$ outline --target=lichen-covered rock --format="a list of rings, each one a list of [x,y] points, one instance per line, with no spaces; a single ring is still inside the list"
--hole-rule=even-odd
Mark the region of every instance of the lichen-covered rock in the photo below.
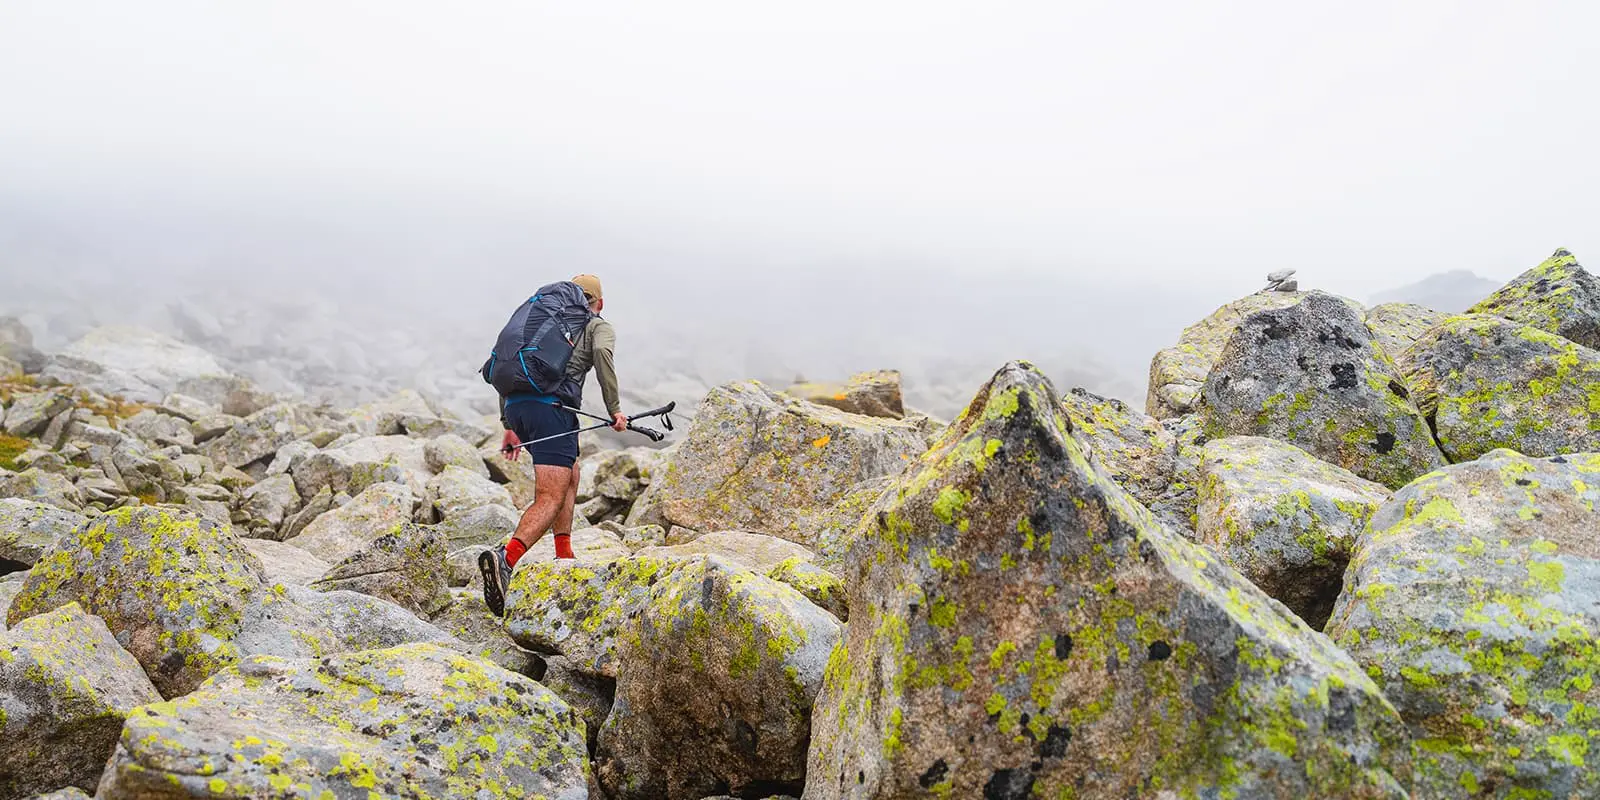
[[[1419,407],[1432,423],[1440,447],[1453,462],[1470,461],[1498,448],[1512,449],[1533,457],[1600,450],[1600,353],[1531,326],[1480,315],[1453,318],[1433,329],[1404,354],[1400,363]]]
[[[1396,488],[1445,463],[1427,425],[1391,361],[1372,337],[1355,308],[1335,296],[1312,292],[1293,307],[1255,313],[1241,321],[1202,389],[1202,410],[1207,438],[1244,435],[1263,436],[1285,441],[1364,478]]]
[[[486,479],[490,477],[490,473],[481,456],[475,448],[459,435],[447,434],[426,441],[424,445],[424,460],[430,470],[436,474],[442,472],[447,466],[457,466],[473,472]]]
[[[332,566],[303,549],[290,544],[266,539],[251,538],[243,540],[243,545],[262,563],[264,579],[269,583],[278,583],[308,586],[327,573]]]
[[[518,647],[507,633],[501,619],[489,612],[480,590],[451,590],[449,604],[431,617],[432,624],[469,646],[471,653],[519,674],[536,677],[541,661],[537,656]]]
[[[1221,558],[1273,598],[1279,600],[1316,630],[1322,629],[1341,590],[1346,566],[1355,542],[1374,512],[1392,495],[1388,489],[1315,458],[1289,444],[1258,437],[1232,437],[1209,441],[1204,447],[1198,496],[1198,539],[1211,547]]]
[[[342,492],[355,496],[376,483],[404,483],[418,498],[425,493],[432,472],[426,461],[424,442],[397,435],[361,438],[317,452],[294,466],[291,472],[302,497],[310,497],[326,485],[336,493]]]
[[[684,562],[677,559],[640,557],[629,555],[613,561],[591,562],[575,559],[528,562],[526,558],[517,565],[506,596],[505,627],[517,644],[534,652],[565,656],[573,667],[595,675],[617,678],[616,636],[628,617],[648,600],[651,587],[680,568]]]
[[[1400,490],[1373,518],[1350,563],[1346,584],[1327,630],[1383,686],[1409,727],[1415,743],[1415,797],[1571,798],[1600,796],[1600,773],[1592,744],[1600,734],[1600,590],[1600,513],[1600,454],[1535,459],[1499,450],[1475,462],[1450,466]]]
[[[365,436],[388,436],[405,434],[400,420],[408,416],[430,417],[436,414],[422,395],[413,389],[404,389],[388,397],[371,402],[351,410],[347,415],[351,429]]]
[[[302,502],[291,476],[277,473],[245,489],[242,495],[241,511],[245,515],[241,526],[254,538],[280,540],[283,533],[284,522],[301,509]]]
[[[851,623],[830,660],[825,686],[817,701],[805,798],[972,797],[1405,797],[1409,753],[1396,711],[1352,660],[1206,551],[1168,532],[1111,480],[1098,472],[1072,440],[1049,381],[1027,364],[1009,364],[998,373],[940,440],[905,477],[890,502],[865,520],[848,575]]]
[[[220,674],[191,696],[138,709],[130,716],[100,788],[100,796],[150,798],[283,797],[543,797],[558,800],[587,799],[588,773],[581,722],[559,698],[536,682],[478,659],[426,643],[315,660],[256,657]]]
[[[127,327],[104,327],[93,330],[51,358],[42,371],[43,376],[108,396],[119,396],[138,403],[159,403],[186,379],[227,374],[209,353],[152,331]]]
[[[1098,462],[1104,472],[1142,503],[1151,504],[1166,491],[1172,481],[1177,446],[1174,436],[1159,420],[1128,407],[1119,400],[1104,398],[1076,387],[1064,396],[1061,406],[1069,421],[1072,435],[1084,451]]]
[[[24,568],[33,566],[59,537],[69,535],[87,520],[84,516],[49,504],[16,498],[0,499],[0,565],[10,561]]]
[[[119,642],[138,659],[156,686],[168,697],[189,692],[210,674],[237,661],[241,653],[234,641],[247,606],[262,584],[261,565],[228,529],[171,508],[143,506],[113,510],[59,539],[34,568],[8,612],[10,625],[74,602],[104,620]]]
[[[65,395],[57,392],[44,391],[18,395],[14,401],[8,406],[5,413],[4,432],[13,436],[27,437],[40,435],[56,416],[71,409],[73,405],[71,399]]]
[[[287,540],[291,544],[306,550],[327,562],[336,564],[361,551],[374,541],[412,518],[414,498],[407,486],[396,483],[379,483],[369,487],[345,505],[317,516],[299,535]]]
[[[459,466],[449,465],[439,474],[428,481],[426,487],[425,504],[437,514],[438,518],[447,520],[455,516],[487,506],[494,505],[512,508],[512,500],[510,494],[504,487],[477,473]]]
[[[677,545],[644,548],[636,552],[639,556],[687,559],[699,555],[717,555],[732,563],[755,572],[762,573],[789,559],[811,560],[815,557],[808,549],[785,539],[743,531],[719,531],[703,534],[689,542]]]
[[[1370,308],[1365,316],[1368,329],[1391,360],[1398,361],[1403,353],[1416,341],[1436,325],[1448,319],[1450,315],[1421,306],[1407,303],[1387,303]]]
[[[1259,311],[1284,308],[1296,304],[1304,294],[1272,292],[1253,294],[1222,306],[1205,319],[1184,330],[1175,346],[1158,352],[1152,361],[1149,373],[1146,413],[1157,419],[1167,419],[1190,413],[1198,400],[1200,389],[1238,325],[1247,317]]]
[[[121,648],[101,620],[87,614],[76,604],[69,604],[50,613],[26,620],[8,631],[0,631],[0,771],[0,797],[22,797],[71,785],[88,789],[95,787],[117,740],[124,718],[134,707],[161,700],[137,661]]]
[[[810,402],[835,408],[848,412],[868,416],[901,419],[906,415],[902,397],[900,372],[893,370],[880,370],[855,374],[842,384],[816,383],[799,383],[787,389],[786,393]]]
[[[821,685],[828,656],[839,636],[840,622],[788,586],[747,571],[716,556],[702,556],[657,583],[640,613],[627,624],[617,651],[625,667],[618,677],[614,707],[600,732],[595,762],[601,784],[616,800],[697,800],[714,791],[799,791],[805,780],[806,757],[811,731],[811,705]]]
[[[848,622],[848,605],[845,585],[842,579],[812,562],[808,558],[796,556],[785,560],[766,570],[767,577],[788,585],[798,591],[814,604],[829,612],[842,621]]]
[[[811,518],[828,511],[862,481],[900,472],[907,461],[925,449],[924,437],[914,425],[903,421],[865,417],[800,401],[753,382],[728,384],[713,390],[701,404],[694,423],[671,462],[652,489],[663,520],[629,518],[629,525],[664,521],[701,530],[752,530],[808,544],[816,538]]]
[[[498,451],[500,446],[497,441],[479,448],[479,453],[494,482],[505,486],[511,495],[514,508],[521,509],[525,508],[534,501],[536,492],[536,479],[534,469],[529,458],[521,456],[514,462]]]
[[[398,605],[370,595],[345,590],[317,591],[301,585],[278,584],[252,598],[237,638],[242,654],[292,658],[324,657],[333,654],[385,648],[420,642],[435,643],[464,653],[472,651],[470,646]]]
[[[36,468],[30,468],[17,473],[0,472],[0,499],[17,498],[47,504],[69,511],[76,512],[84,506],[83,492],[64,476]]]
[[[1590,348],[1600,349],[1600,281],[1582,267],[1568,250],[1558,248],[1550,258],[1528,271],[1469,310],[1473,314],[1488,314],[1512,320],[1565,338]]]
[[[402,523],[374,539],[331,568],[310,586],[318,591],[349,590],[385,599],[425,617],[431,617],[449,605],[450,599],[447,589],[446,549],[443,537],[433,527]]]

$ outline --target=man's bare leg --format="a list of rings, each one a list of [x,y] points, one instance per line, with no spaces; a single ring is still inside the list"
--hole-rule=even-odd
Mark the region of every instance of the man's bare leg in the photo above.
[[[530,550],[560,516],[569,496],[569,486],[574,486],[572,479],[574,469],[544,465],[535,465],[535,500],[523,513],[513,536]],[[570,531],[571,513],[569,509],[566,513],[566,526]]]
[[[554,521],[552,530],[555,537],[554,544],[558,558],[574,558],[575,556],[571,549],[570,536],[572,531],[577,489],[581,474],[580,463],[575,463],[571,471],[566,489],[562,494],[561,504]]]

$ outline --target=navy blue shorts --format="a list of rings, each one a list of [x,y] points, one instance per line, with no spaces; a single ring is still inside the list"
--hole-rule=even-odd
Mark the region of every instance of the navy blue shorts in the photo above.
[[[547,403],[532,400],[508,404],[505,410],[506,422],[521,442],[526,442],[579,429],[577,415]],[[569,435],[523,448],[533,464],[571,468],[576,462],[579,452],[578,435]]]

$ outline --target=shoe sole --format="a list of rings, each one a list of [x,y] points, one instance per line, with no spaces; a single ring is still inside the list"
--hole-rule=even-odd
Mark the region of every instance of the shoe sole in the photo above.
[[[493,549],[480,553],[477,563],[483,579],[484,600],[490,611],[497,617],[504,617],[505,587],[501,585],[496,555]]]

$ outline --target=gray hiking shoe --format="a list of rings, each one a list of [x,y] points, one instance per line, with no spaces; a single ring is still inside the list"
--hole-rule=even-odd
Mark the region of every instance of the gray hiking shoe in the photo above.
[[[512,574],[512,567],[507,560],[505,547],[503,544],[481,553],[478,558],[478,566],[483,579],[484,600],[490,611],[497,617],[503,617],[506,593]]]

